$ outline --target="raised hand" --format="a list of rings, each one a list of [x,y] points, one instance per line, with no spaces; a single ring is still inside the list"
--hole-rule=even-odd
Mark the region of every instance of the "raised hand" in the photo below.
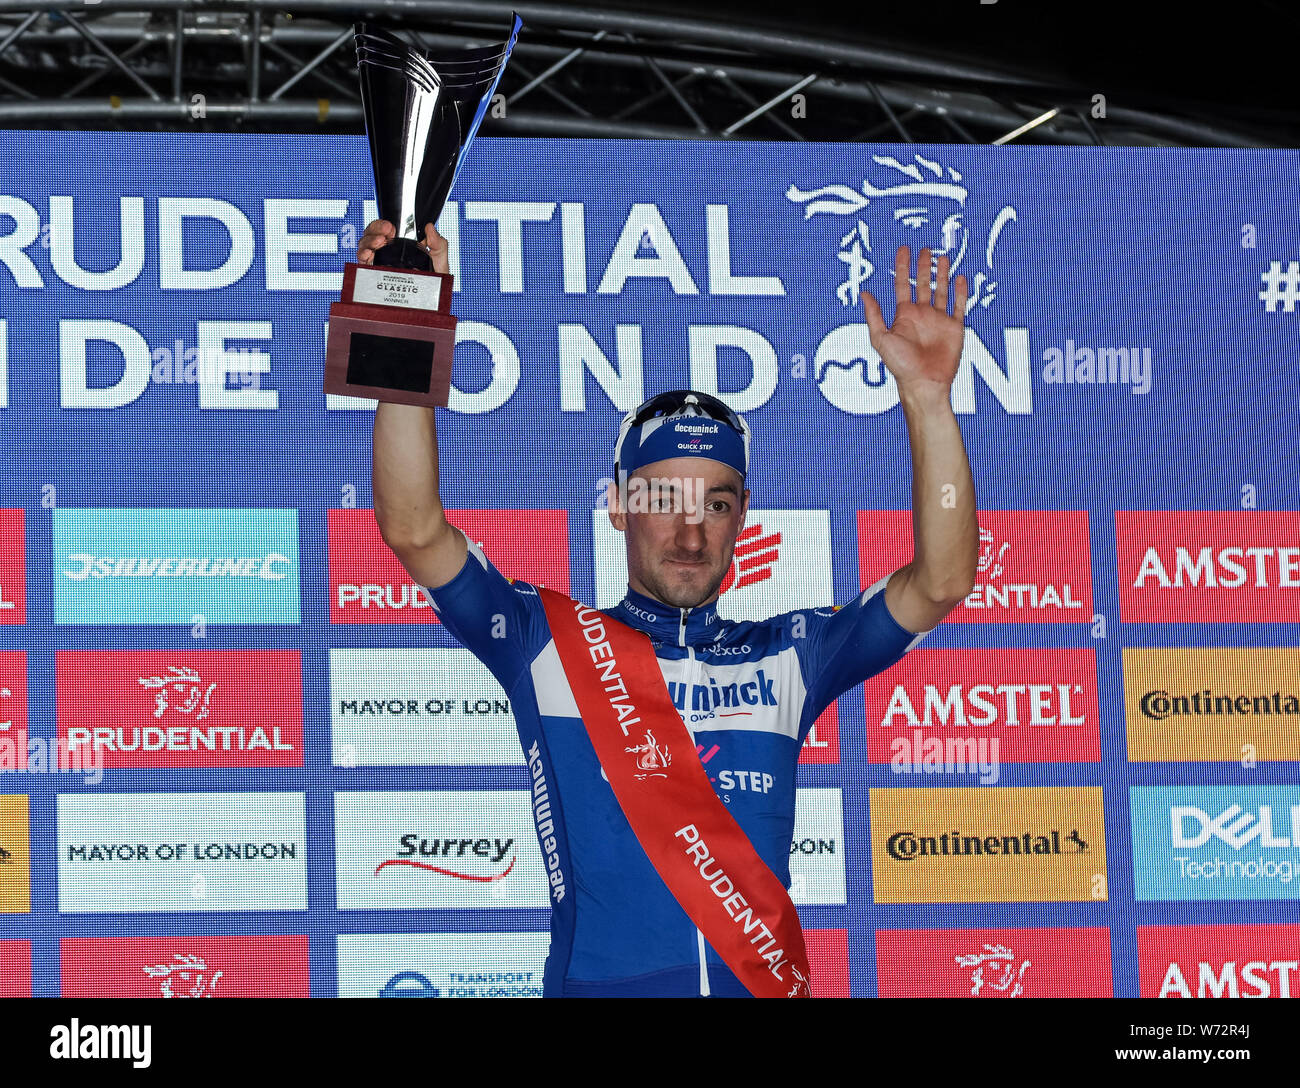
[[[395,228],[391,222],[384,220],[376,220],[368,225],[358,245],[357,262],[363,264],[373,264],[375,252],[395,236]],[[433,223],[425,225],[425,239],[421,244],[430,254],[434,272],[449,273],[447,241],[436,230]]]
[[[878,302],[868,291],[861,295],[872,344],[897,382],[900,392],[949,390],[958,368],[964,333],[964,316],[968,293],[967,279],[959,274],[953,283],[955,299],[952,315],[948,313],[949,258],[945,255],[939,257],[933,298],[930,285],[931,250],[927,247],[919,251],[916,279],[916,301],[912,300],[910,249],[904,245],[897,251],[895,263],[896,310],[892,327],[886,327]]]

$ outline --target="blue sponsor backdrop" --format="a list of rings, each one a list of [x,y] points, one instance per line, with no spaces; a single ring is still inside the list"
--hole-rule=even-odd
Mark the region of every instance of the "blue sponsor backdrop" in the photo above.
[[[1291,784],[1296,764],[1127,764],[1121,698],[1120,646],[1294,646],[1296,625],[1120,625],[1112,516],[1116,509],[1237,510],[1248,484],[1260,510],[1296,510],[1297,309],[1297,152],[480,139],[440,225],[457,250],[458,404],[440,415],[444,500],[450,508],[568,508],[573,594],[593,598],[591,511],[621,413],[651,392],[691,384],[719,389],[755,427],[754,506],[830,510],[837,600],[859,590],[854,511],[910,507],[906,429],[889,380],[865,344],[858,290],[875,291],[892,317],[892,256],[898,244],[946,246],[975,286],[964,365],[953,393],[983,509],[1089,510],[1095,609],[1111,618],[1108,638],[1093,640],[1086,625],[946,625],[925,640],[928,647],[1088,646],[1097,652],[1102,714],[1101,764],[1005,766],[999,785],[1099,785],[1105,790],[1110,898],[1079,904],[874,906],[870,890],[868,787],[974,785],[972,776],[897,777],[866,763],[860,694],[840,700],[841,764],[801,768],[801,785],[844,789],[849,907],[802,909],[806,927],[848,929],[853,994],[875,994],[875,928],[1109,925],[1117,995],[1136,994],[1135,925],[1295,921],[1295,882],[1284,901],[1153,903],[1135,882],[1131,846],[1154,844],[1165,803],[1198,803],[1131,787]],[[540,911],[335,911],[332,790],[524,786],[523,769],[349,769],[330,766],[327,648],[450,643],[441,629],[329,625],[325,524],[328,507],[369,504],[369,411],[327,408],[321,389],[325,315],[370,209],[371,179],[364,138],[0,133],[0,374],[4,398],[2,506],[26,508],[28,624],[0,629],[0,649],[27,649],[31,734],[54,736],[54,649],[290,647],[303,650],[306,766],[294,771],[111,771],[93,788],[74,775],[0,775],[0,790],[31,797],[32,913],[0,916],[0,937],[32,937],[35,993],[57,994],[59,935],[309,932],[313,994],[336,993],[336,933],[542,930]],[[307,797],[308,912],[58,914],[54,801],[60,791],[302,790]],[[254,625],[214,626],[196,643],[186,618],[159,601],[83,597],[78,621],[52,585],[73,537],[97,533],[87,510],[196,510],[185,531],[200,551],[216,510],[264,511],[264,528],[301,549]],[[1114,383],[1055,382],[1081,350],[1116,347],[1148,362]],[[185,381],[185,355],[223,339],[257,381]],[[129,513],[102,526],[96,554],[111,554],[113,527],[154,515]],[[1249,808],[1264,794],[1227,788],[1217,798]],[[245,521],[230,546],[241,556],[259,543]],[[1152,835],[1130,828],[1130,803]]]

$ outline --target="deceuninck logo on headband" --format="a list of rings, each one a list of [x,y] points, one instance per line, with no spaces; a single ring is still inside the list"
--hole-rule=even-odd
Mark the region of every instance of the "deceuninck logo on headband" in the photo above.
[[[1139,900],[1231,900],[1300,898],[1300,786],[1177,786],[1173,787],[1134,787],[1130,789],[1135,898]]]
[[[56,624],[194,624],[200,617],[203,623],[251,625],[300,623],[300,603],[297,511],[290,509],[60,509],[53,512],[53,597]]]

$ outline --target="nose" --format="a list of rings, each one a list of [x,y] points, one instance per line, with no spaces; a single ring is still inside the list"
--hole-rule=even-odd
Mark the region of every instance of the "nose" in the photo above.
[[[678,519],[675,541],[679,549],[685,552],[702,552],[707,542],[707,538],[704,532],[703,525],[700,521],[682,515]]]

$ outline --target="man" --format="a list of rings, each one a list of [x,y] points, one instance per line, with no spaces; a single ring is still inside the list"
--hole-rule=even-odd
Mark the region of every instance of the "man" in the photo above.
[[[779,881],[786,906],[798,752],[814,720],[842,693],[892,664],[939,623],[973,588],[979,543],[973,481],[949,395],[962,347],[966,282],[957,276],[953,315],[947,314],[948,262],[941,257],[931,299],[928,249],[919,253],[916,302],[911,300],[910,253],[902,246],[895,262],[897,313],[890,329],[871,295],[862,296],[873,344],[896,379],[909,431],[913,469],[914,559],[839,609],[810,608],[757,623],[719,619],[715,605],[748,509],[749,432],[743,421],[717,399],[688,389],[652,398],[624,419],[615,453],[617,485],[610,488],[609,517],[626,541],[629,588],[623,601],[604,615],[648,636],[660,674],[698,753],[713,752],[708,768],[713,790],[747,841],[750,878]],[[489,668],[508,694],[532,777],[535,822],[551,885],[551,945],[543,979],[546,996],[750,996],[746,987],[699,930],[643,847],[608,773],[611,761],[598,759],[590,713],[579,714],[570,659],[560,656],[562,621],[535,587],[505,578],[444,514],[438,491],[438,457],[433,410],[383,403],[376,409],[373,468],[374,510],[383,538],[429,598],[445,628]],[[642,778],[665,769],[671,758],[649,730],[642,744],[617,750],[637,753]],[[359,243],[358,260],[366,264],[393,233],[392,224],[376,220]],[[438,271],[447,271],[446,243],[429,224],[424,242]],[[803,953],[797,918],[790,906],[796,942]],[[677,766],[700,757],[677,751]]]

